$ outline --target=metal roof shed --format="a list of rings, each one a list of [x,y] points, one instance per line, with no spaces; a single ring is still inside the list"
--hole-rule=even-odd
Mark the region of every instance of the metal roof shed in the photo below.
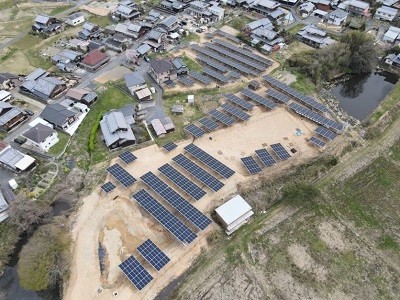
[[[217,215],[219,219],[222,223],[225,228],[225,231],[229,236],[241,226],[247,222],[250,217],[254,214],[251,207],[240,195],[237,195],[219,207],[215,210]]]

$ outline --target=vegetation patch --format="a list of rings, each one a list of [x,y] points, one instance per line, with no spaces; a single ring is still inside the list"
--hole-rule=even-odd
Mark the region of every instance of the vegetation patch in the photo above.
[[[202,69],[201,65],[195,61],[195,60],[191,58],[186,55],[182,55],[181,57],[184,62],[189,69],[190,70],[196,71],[200,72]]]
[[[56,157],[60,155],[64,150],[70,138],[71,137],[67,134],[63,132],[59,131],[57,131],[58,136],[59,140],[55,145],[50,148],[48,153]]]

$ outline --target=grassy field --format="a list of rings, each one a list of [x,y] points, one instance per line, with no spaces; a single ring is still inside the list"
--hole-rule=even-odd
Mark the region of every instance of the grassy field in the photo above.
[[[304,75],[299,73],[296,73],[296,81],[290,84],[290,86],[307,95],[312,94],[316,92],[316,88],[314,84],[311,81],[311,80]]]
[[[60,155],[64,150],[70,138],[71,137],[67,134],[63,132],[58,131],[57,133],[58,133],[59,142],[49,149],[49,154],[56,157]]]
[[[107,17],[109,16],[104,16],[90,15],[90,17],[88,19],[90,22],[98,25],[103,28],[107,26],[112,24],[111,20]]]
[[[200,39],[199,35],[195,33],[189,32],[187,35],[183,36],[181,41],[184,43],[197,42],[200,40]]]
[[[235,17],[231,19],[228,23],[228,25],[241,32],[244,29],[245,25],[253,21],[253,20],[246,16],[242,16]]]
[[[400,96],[400,84],[396,84],[394,88],[391,92],[375,111],[370,117],[369,120],[373,123],[375,122],[385,113],[392,110],[399,102]],[[396,115],[398,114],[397,112]]]
[[[288,30],[286,31],[294,35],[296,35],[301,29],[305,27],[305,25],[303,24],[298,24],[292,27]]]
[[[191,58],[186,55],[181,56],[181,57],[185,63],[189,70],[200,71],[202,70],[202,68],[200,64],[195,61],[195,60]]]

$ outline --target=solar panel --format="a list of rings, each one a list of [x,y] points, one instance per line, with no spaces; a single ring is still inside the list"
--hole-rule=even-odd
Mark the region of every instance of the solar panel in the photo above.
[[[265,149],[259,149],[255,151],[257,155],[261,161],[265,166],[271,166],[275,164],[276,162],[275,160],[269,152]]]
[[[315,137],[311,137],[309,141],[315,145],[320,147],[324,147],[325,145],[325,143],[319,139]]]
[[[240,158],[250,175],[255,174],[261,172],[262,170],[261,168],[254,159],[253,157],[250,156],[246,157]]]
[[[230,126],[234,124],[235,122],[235,120],[229,116],[215,109],[214,109],[208,113],[213,117],[223,124],[227,126]]]
[[[205,133],[202,129],[193,124],[190,124],[184,128],[184,130],[191,134],[193,137],[198,138],[204,135]]]
[[[137,157],[129,151],[126,151],[122,153],[119,156],[119,157],[125,164],[129,164],[137,159]]]
[[[279,159],[284,160],[285,160],[291,157],[290,155],[283,146],[279,143],[275,144],[272,144],[271,147],[274,152],[278,157]]]
[[[146,191],[142,189],[132,196],[138,203],[138,204],[150,214],[165,228],[180,241],[185,244],[189,244],[198,236],[181,221],[156,200]]]
[[[223,177],[227,179],[231,177],[235,172],[224,164],[219,161],[201,149],[195,145],[194,144],[190,144],[183,148],[194,157],[206,165],[217,173]]]
[[[226,94],[225,97],[228,101],[233,103],[248,111],[252,109],[254,106],[253,104],[236,96],[232,94]]]
[[[168,163],[158,168],[159,171],[170,180],[178,187],[188,195],[192,197],[192,198],[196,200],[200,200],[205,194],[206,196],[206,192],[199,187],[194,183],[174,168],[169,164]]]
[[[177,79],[179,82],[187,86],[192,86],[195,82],[191,79],[186,76],[178,76]]]
[[[316,128],[315,132],[321,136],[329,140],[332,140],[336,138],[337,134],[330,130],[322,126],[318,126],[320,127]]]
[[[239,75],[239,73],[235,71],[231,71],[228,75],[229,78],[236,79],[240,79],[241,75],[240,73]]]
[[[314,99],[301,93],[295,89],[292,88],[287,85],[268,75],[264,75],[266,76],[263,76],[264,80],[270,85],[281,90],[282,91],[288,94],[294,98],[298,101],[308,106],[321,112],[329,112],[329,109],[324,105],[320,103]]]
[[[107,168],[107,173],[108,171],[111,175],[113,177],[122,184],[126,188],[130,186],[135,182],[136,182],[136,179],[124,169],[117,163]]]
[[[224,185],[224,184],[212,175],[183,155],[181,154],[180,154],[172,159],[172,160],[198,180],[211,189],[216,192],[221,189]]]
[[[108,193],[115,189],[116,186],[111,182],[106,182],[108,183],[103,184],[101,187],[102,190],[106,193]]]
[[[209,131],[213,131],[218,128],[218,124],[209,118],[206,117],[199,120],[199,123],[203,126]]]
[[[244,121],[249,119],[250,117],[250,115],[249,115],[242,110],[227,103],[225,103],[221,105],[221,108],[230,114],[234,116],[240,120]]]
[[[199,73],[194,71],[189,71],[188,75],[196,80],[201,82],[202,84],[207,85],[211,84],[212,82],[212,80],[210,78]]]
[[[211,220],[202,213],[195,207],[181,196],[174,190],[163,181],[151,172],[149,172],[140,177],[147,186],[148,186],[161,197],[167,202],[183,216],[194,225],[201,230],[204,230],[207,226],[211,224]]]
[[[168,143],[164,145],[163,146],[164,149],[169,152],[175,149],[176,147],[177,149],[177,145],[175,143],[171,142]]]
[[[281,103],[286,104],[288,103],[290,99],[285,95],[275,90],[271,89],[270,89],[266,91],[266,95],[271,98]]]
[[[167,255],[166,255],[159,249],[156,244],[149,239],[142,244],[137,248],[138,252],[144,257],[146,261],[152,265],[157,271],[160,271],[170,260]]]
[[[129,258],[122,262],[119,266],[119,267],[131,282],[138,290],[142,290],[147,284],[153,280],[153,278],[149,273],[135,257],[131,256]]]
[[[226,67],[221,64],[216,62],[216,61],[209,59],[203,56],[197,56],[197,60],[198,60],[203,63],[210,67],[211,67],[219,71],[220,72],[225,73],[229,70]]]
[[[209,68],[204,68],[203,71],[203,73],[211,77],[224,84],[229,83],[229,78],[228,78],[220,73],[213,70]]]
[[[277,105],[273,102],[253,92],[248,89],[243,89],[241,92],[244,96],[249,98],[259,104],[270,109],[274,109],[276,106]]]
[[[343,129],[343,125],[340,123],[325,117],[308,108],[296,103],[290,103],[289,106],[294,112],[315,122],[328,128],[332,129],[336,131],[339,131]]]

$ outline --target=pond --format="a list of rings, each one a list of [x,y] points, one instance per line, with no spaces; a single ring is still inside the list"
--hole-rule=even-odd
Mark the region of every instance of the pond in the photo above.
[[[398,80],[398,76],[389,72],[381,71],[375,71],[370,73],[351,76],[351,77],[342,81],[333,88],[331,92],[334,97],[339,100],[339,106],[351,116],[361,121],[368,117],[392,89]]]

